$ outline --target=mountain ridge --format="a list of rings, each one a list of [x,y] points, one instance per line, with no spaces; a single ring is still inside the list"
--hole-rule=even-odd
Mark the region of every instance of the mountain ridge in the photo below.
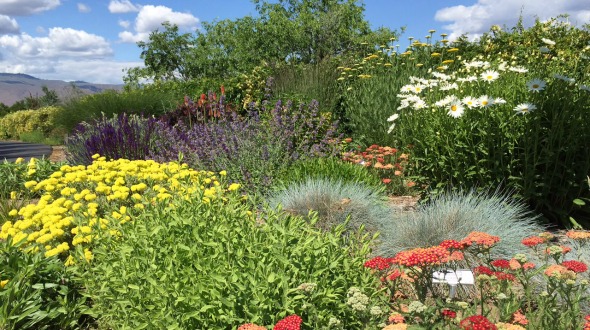
[[[24,73],[0,73],[0,102],[8,106],[12,105],[16,102],[30,96],[35,97],[39,97],[43,95],[42,87],[45,86],[50,90],[55,90],[61,100],[80,93],[85,94],[93,94],[102,92],[108,90],[122,90],[124,85],[120,84],[101,84],[82,81],[76,81],[68,82],[61,80],[50,80],[38,78]]]

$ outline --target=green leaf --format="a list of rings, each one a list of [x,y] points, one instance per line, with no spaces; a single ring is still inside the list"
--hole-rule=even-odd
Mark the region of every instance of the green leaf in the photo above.
[[[580,199],[577,198],[573,200],[573,203],[577,205],[582,206],[586,205],[586,203],[581,199]]]
[[[140,290],[140,287],[136,285],[132,284],[129,284],[127,287],[134,290]]]

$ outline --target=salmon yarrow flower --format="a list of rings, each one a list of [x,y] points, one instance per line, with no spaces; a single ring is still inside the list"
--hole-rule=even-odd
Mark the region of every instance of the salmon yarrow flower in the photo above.
[[[437,265],[447,263],[451,254],[447,248],[440,246],[434,246],[427,248],[417,248],[400,252],[394,256],[391,262],[397,264],[407,267]]]
[[[570,238],[570,239],[579,240],[590,240],[590,231],[583,231],[575,230],[571,230],[567,232],[566,231],[566,236]]]
[[[267,330],[267,328],[262,326],[257,325],[252,323],[247,323],[249,324],[244,324],[240,326],[239,326],[237,330]]]
[[[575,278],[575,272],[568,270],[565,266],[556,264],[552,264],[545,269],[544,274],[549,277],[560,278],[566,277],[570,279],[573,273],[573,278]]]
[[[534,247],[538,245],[542,244],[546,242],[546,240],[541,237],[537,236],[533,236],[525,238],[520,242],[524,245],[528,247]]]
[[[500,241],[500,237],[481,232],[474,231],[470,233],[467,237],[462,240],[461,242],[469,246],[475,245],[480,246],[486,248],[490,248]]]

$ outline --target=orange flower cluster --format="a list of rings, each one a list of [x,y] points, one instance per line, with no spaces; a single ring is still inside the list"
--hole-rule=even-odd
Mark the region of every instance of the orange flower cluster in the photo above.
[[[541,244],[545,243],[545,239],[542,238],[538,236],[532,236],[530,237],[525,238],[520,242],[524,245],[528,247],[534,247]]]
[[[585,323],[583,330],[590,330],[590,314],[586,316],[585,319],[586,322]]]
[[[572,239],[577,240],[590,240],[590,231],[585,231],[571,230],[566,233],[566,236]]]
[[[523,264],[517,260],[513,258],[509,262],[510,269],[515,270],[521,269],[521,268],[525,270],[533,269],[537,266],[534,263],[530,262],[526,262]]]
[[[554,264],[549,266],[548,266],[544,273],[545,273],[546,276],[561,279],[561,278],[566,279],[574,279],[576,278],[576,274],[575,272],[570,270],[566,267],[562,265]]]
[[[529,322],[526,317],[522,312],[520,309],[514,313],[513,316],[513,323],[519,324],[522,325],[527,325]]]
[[[470,234],[460,242],[468,246],[475,245],[485,248],[490,248],[500,241],[500,237],[488,234],[484,232],[477,232],[475,231],[470,233]]]
[[[422,266],[437,265],[445,263],[449,261],[451,254],[449,250],[443,247],[439,246],[435,246],[427,248],[417,248],[405,251],[400,252],[392,258],[392,263],[393,263],[409,267],[417,266],[421,267]]]
[[[244,324],[237,328],[239,329],[236,330],[267,330],[266,327],[265,327],[250,323],[246,324]]]

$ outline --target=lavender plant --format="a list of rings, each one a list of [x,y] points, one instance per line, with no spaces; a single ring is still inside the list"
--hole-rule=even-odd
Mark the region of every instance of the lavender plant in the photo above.
[[[80,123],[75,129],[73,133],[65,142],[67,160],[73,164],[88,164],[92,163],[92,155],[97,154],[112,159],[124,158],[132,160],[145,159],[150,154],[150,149],[154,135],[157,120],[153,118],[146,118],[142,116],[134,115],[128,115],[124,113],[108,119],[105,115],[100,119],[92,121],[88,123],[84,122]]]
[[[284,171],[295,161],[312,157],[324,157],[334,154],[337,143],[336,123],[331,123],[329,117],[320,115],[317,102],[312,102],[308,105],[302,104],[295,108],[290,101],[284,105],[279,101],[271,110],[267,109],[267,102],[260,106],[251,104],[247,116],[239,116],[234,112],[227,112],[220,106],[218,119],[214,121],[194,123],[192,128],[181,122],[169,127],[167,122],[159,122],[158,127],[158,137],[150,155],[154,160],[161,161],[175,160],[180,158],[195,168],[217,171],[226,170],[230,179],[242,183],[257,192],[264,192],[272,186],[274,179]]]

